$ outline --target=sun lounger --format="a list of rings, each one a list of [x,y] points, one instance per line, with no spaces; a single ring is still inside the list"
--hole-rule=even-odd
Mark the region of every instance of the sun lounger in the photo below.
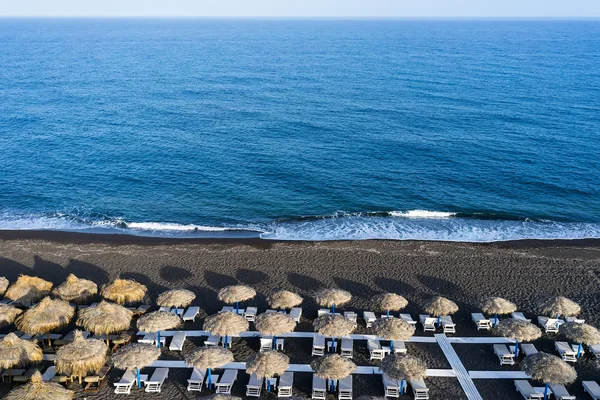
[[[163,312],[170,312],[171,308],[169,307],[161,306],[158,311]]]
[[[13,382],[19,382],[21,383],[30,381],[34,373],[38,371],[38,369],[34,367],[29,367],[24,373],[19,375],[12,378]]]
[[[215,335],[211,335],[204,341],[204,345],[207,346],[218,346],[221,340],[221,336]]]
[[[549,387],[550,390],[555,397],[556,400],[575,400],[576,396],[571,395],[563,385],[557,384],[550,384]]]
[[[515,312],[511,314],[511,315],[514,320],[519,320],[529,322],[531,322],[531,319],[526,318],[524,314],[521,312]]]
[[[151,392],[160,393],[161,391],[162,385],[168,376],[169,370],[168,368],[156,368],[149,380],[145,382],[145,392]]]
[[[407,323],[411,325],[416,325],[417,321],[413,320],[411,315],[406,313],[402,313],[401,315],[400,313],[400,318]]]
[[[313,338],[313,343],[311,356],[323,356],[325,353],[325,337],[321,335],[315,335]]]
[[[392,341],[393,352],[396,353],[406,354],[407,352],[406,346],[404,341],[396,340],[397,341]]]
[[[54,366],[50,366],[44,373],[42,376],[42,381],[47,382],[52,380],[56,374],[56,367]]]
[[[492,325],[491,321],[485,317],[482,313],[471,313],[472,320],[476,325],[478,330],[487,330],[491,329]]]
[[[131,389],[133,385],[136,381],[136,375],[134,369],[127,369],[123,375],[119,382],[114,383],[115,388],[114,393],[119,394],[130,394]]]
[[[138,343],[152,344],[156,345],[157,339],[158,339],[157,334],[158,333],[148,333],[140,339],[138,339]],[[166,342],[166,338],[165,336],[161,336],[160,341],[163,347]],[[114,335],[114,339],[113,340],[118,338],[118,336]],[[109,340],[111,340],[110,336],[112,335],[109,335]]]
[[[456,326],[451,317],[452,316],[441,316],[440,320],[443,330],[444,334],[451,333],[456,333]]]
[[[344,317],[356,323],[357,322],[357,318],[358,316],[355,312],[351,311],[347,311],[343,313]]]
[[[318,312],[318,317],[325,315],[331,314],[329,313],[332,312],[328,309],[319,309]]]
[[[558,352],[563,360],[569,362],[576,362],[577,360],[577,349],[573,349],[567,342],[555,342],[555,347]]]
[[[370,328],[372,324],[376,319],[376,315],[373,312],[369,311],[364,311],[363,314],[363,318],[365,321],[367,329],[368,328]]]
[[[436,323],[437,319],[433,318],[429,315],[422,314],[420,315],[419,316],[419,320],[423,327],[423,330],[427,332],[428,331],[435,332],[436,330]]]
[[[513,365],[515,364],[514,357],[514,353],[509,351],[509,350],[505,345],[499,344],[495,344],[497,345],[493,345],[494,352],[497,356],[500,362],[500,365]]]
[[[559,319],[555,319],[544,316],[538,316],[538,324],[544,329],[546,333],[558,333],[560,325],[564,324],[564,321]]]
[[[132,341],[134,336],[134,332],[132,331],[122,331],[117,338],[113,340],[113,351],[117,350],[120,346],[123,346],[128,344]]]
[[[574,323],[583,324],[585,323],[585,319],[583,319],[575,317],[566,317],[565,320],[568,323]]]
[[[298,307],[295,307],[291,309],[289,315],[298,323],[299,323],[301,318],[302,312],[302,308]]]
[[[272,349],[273,345],[272,340],[273,338],[268,336],[266,337],[261,337],[260,340],[260,351],[267,351]]]
[[[172,337],[171,341],[169,345],[169,350],[174,351],[181,351],[183,350],[183,346],[186,339],[186,332],[175,332]]]
[[[278,393],[277,392],[278,397],[292,397],[292,391],[294,376],[293,372],[285,372],[280,376],[279,380]]]
[[[312,388],[312,399],[325,400],[326,398],[326,384],[325,379],[319,377],[314,374],[313,373]]]
[[[196,306],[190,306],[183,315],[182,319],[184,320],[182,321],[190,321],[195,322],[195,317],[199,314],[200,308]]]
[[[263,379],[259,379],[254,372],[250,377],[249,381],[247,385],[246,396],[255,397],[260,397],[262,389],[262,383]]]
[[[63,334],[52,333],[50,334],[40,334],[33,336],[33,340],[39,342],[43,342],[41,343],[48,341],[48,339],[52,341],[59,340],[63,338]]]
[[[390,378],[389,376],[384,373],[382,376],[382,380],[384,387],[384,396],[389,397],[400,398],[400,381],[395,379]]]
[[[590,345],[592,346],[588,346],[591,351],[595,356],[596,358],[600,358],[600,345]]]
[[[535,346],[535,345],[525,343],[527,344],[520,344],[519,347],[519,354],[523,354],[527,356],[538,353],[538,351]],[[515,350],[515,346],[509,346],[510,351],[514,354]]]
[[[25,373],[27,371],[24,369],[12,369],[10,370],[5,370],[2,374],[2,381],[9,380],[10,380],[16,376],[19,376]]]
[[[232,387],[235,381],[237,380],[238,370],[227,369],[229,370],[225,370],[221,377],[221,379],[215,384],[216,388],[216,393],[221,394],[226,394],[230,395],[231,393]]]
[[[338,400],[351,400],[353,395],[353,384],[352,375],[350,375],[345,378],[339,380],[338,387]]]
[[[201,391],[203,386],[206,375],[206,369],[193,368],[192,373],[189,379],[187,380],[188,384],[187,389],[189,391]]]
[[[522,395],[524,399],[529,400],[539,399],[543,399],[543,393],[540,393],[534,389],[528,381],[524,380],[515,380],[514,383],[517,391]]]
[[[51,380],[51,382],[62,384],[68,384],[70,380],[70,378],[64,374],[56,374]]]
[[[264,385],[265,389],[269,392],[275,392],[277,389],[277,379],[276,377],[273,377],[269,378],[265,378],[264,381]]]
[[[429,389],[427,388],[423,379],[417,379],[413,380],[410,380],[410,384],[412,388],[413,391],[414,399],[422,400],[426,400],[429,399],[429,394],[428,396]]]
[[[84,392],[98,392],[103,383],[107,380],[108,374],[110,370],[110,366],[106,365],[97,371],[95,375],[91,375],[84,377],[84,381],[86,384],[84,388]]]
[[[595,400],[600,400],[600,385],[595,381],[583,381],[582,384],[585,392],[586,392]]]
[[[340,355],[343,357],[350,358],[350,360],[353,356],[353,340],[348,338],[342,338],[341,342],[340,351]]]
[[[367,341],[367,347],[369,351],[370,355],[370,360],[381,360],[385,357],[385,353],[379,341],[374,339],[370,339],[368,340]]]
[[[258,311],[257,307],[248,307],[245,311],[243,315],[249,322],[253,322],[254,321]]]

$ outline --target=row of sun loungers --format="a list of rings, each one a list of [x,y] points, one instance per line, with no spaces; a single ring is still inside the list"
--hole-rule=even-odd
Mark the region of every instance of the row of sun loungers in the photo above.
[[[400,380],[398,380],[391,378],[385,374],[382,374],[382,380],[384,388],[384,396],[387,397],[399,398],[406,389],[407,382],[411,386],[413,393],[414,398],[417,399],[425,400],[429,399],[429,390],[426,385],[423,379],[412,380],[405,382],[403,388]]]
[[[140,381],[144,384],[146,392],[151,392],[160,393],[163,383],[168,378],[169,368],[156,368],[151,376],[145,375],[140,375]],[[132,369],[127,369],[119,382],[114,383],[115,388],[114,393],[121,394],[130,394],[132,388],[136,383],[136,371]]]
[[[528,400],[543,399],[545,387],[533,387],[528,381],[524,380],[515,380],[514,383],[517,391],[521,394],[524,399]],[[555,399],[560,400],[575,400],[577,397],[570,395],[566,388],[562,385],[556,384],[550,384],[549,387],[548,394],[554,395]],[[585,387],[585,381],[584,384]]]

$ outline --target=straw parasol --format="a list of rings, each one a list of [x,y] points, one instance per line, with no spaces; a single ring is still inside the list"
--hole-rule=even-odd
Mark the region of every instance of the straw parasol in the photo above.
[[[316,302],[321,306],[326,307],[331,307],[331,314],[335,313],[335,305],[342,305],[348,303],[352,299],[352,295],[348,292],[340,289],[323,289],[316,294],[315,297]]]
[[[8,279],[4,277],[0,277],[0,295],[4,295],[9,285],[9,283]]]
[[[257,315],[255,319],[254,324],[256,328],[260,332],[262,336],[273,336],[273,345],[275,349],[276,336],[286,333],[292,332],[296,326],[295,320],[291,317],[289,315],[277,312],[268,312]]]
[[[98,288],[96,284],[90,280],[77,278],[74,274],[70,274],[61,285],[53,290],[53,294],[59,297],[63,300],[73,302],[76,304],[82,304],[89,300],[90,298],[98,293]]]
[[[502,315],[509,314],[515,312],[517,308],[515,304],[503,298],[499,297],[491,297],[483,302],[481,306],[483,312],[495,315],[494,323],[494,327],[496,327],[498,323],[498,314]]]
[[[119,369],[124,369],[135,368],[137,372],[137,382],[138,388],[141,387],[140,376],[140,370],[145,367],[150,365],[159,358],[161,353],[160,349],[151,344],[139,343],[133,343],[123,347],[113,354],[112,359],[114,366]]]
[[[76,324],[93,333],[107,336],[106,342],[108,343],[108,334],[124,331],[129,328],[132,320],[133,312],[118,304],[101,301],[99,304],[85,308],[79,310]]]
[[[4,304],[0,303],[0,326],[3,326],[12,324],[17,316],[24,311],[14,306],[8,304]]]
[[[289,357],[282,353],[272,350],[256,353],[249,357],[246,363],[246,372],[250,375],[254,373],[259,379],[276,377],[281,375],[289,368]],[[270,381],[267,379],[267,391],[270,391]]]
[[[234,361],[234,357],[231,352],[223,348],[215,346],[205,346],[203,347],[199,347],[184,356],[186,364],[189,366],[203,370],[204,369],[208,369],[208,378],[209,390],[212,390],[212,376],[211,369],[219,368],[229,363]]]
[[[395,353],[387,356],[381,361],[380,368],[383,373],[393,379],[402,380],[400,389],[401,393],[405,391],[405,380],[421,379],[425,377],[427,367],[424,361],[414,356],[406,354]]]
[[[177,314],[166,311],[156,311],[144,315],[138,319],[137,324],[138,329],[145,332],[157,332],[157,346],[159,349],[161,345],[160,332],[162,330],[168,330],[177,327],[181,324],[181,319]]]
[[[214,335],[225,336],[224,347],[227,347],[227,336],[239,335],[239,333],[247,331],[250,323],[243,317],[233,312],[221,312],[207,317],[204,322],[204,329]]]
[[[549,384],[556,384],[567,385],[573,382],[577,379],[577,374],[574,368],[569,365],[559,357],[542,352],[527,356],[522,364],[522,369],[535,380],[540,381],[545,383],[544,400],[548,393]]]
[[[335,353],[326,355],[314,360],[310,363],[311,368],[315,371],[315,375],[321,378],[332,380],[331,384],[331,391],[334,391],[334,382],[333,380],[342,379],[353,373],[357,367],[351,360]]]
[[[415,327],[400,319],[396,318],[381,318],[375,320],[372,324],[371,328],[376,335],[386,340],[392,341],[390,347],[393,352],[393,341],[398,340],[407,340],[415,334]]]
[[[379,311],[386,312],[386,315],[389,316],[391,311],[398,311],[405,308],[408,304],[408,301],[403,297],[397,294],[393,293],[384,293],[378,295],[374,297],[374,301],[375,305]]]
[[[11,379],[10,372],[11,369],[17,367],[23,367],[29,364],[41,362],[43,354],[41,349],[35,342],[21,339],[13,333],[9,333],[4,338],[0,340],[0,368],[9,370],[9,380]]]
[[[529,322],[520,320],[506,319],[500,322],[499,322],[496,328],[501,335],[516,340],[515,349],[515,356],[518,356],[519,352],[519,343],[522,342],[537,340],[542,334],[541,329]]]
[[[81,383],[82,377],[93,371],[99,370],[106,362],[108,349],[107,345],[103,341],[95,339],[84,339],[81,332],[76,329],[73,341],[61,347],[57,350],[54,362],[58,373],[66,374],[79,377],[79,383]]]
[[[228,304],[232,304],[235,303],[236,307],[236,313],[240,312],[239,311],[239,302],[248,300],[254,298],[256,295],[256,291],[252,288],[248,286],[244,285],[235,285],[231,286],[228,286],[221,289],[218,294],[218,299]]]
[[[353,321],[339,314],[327,314],[319,317],[314,320],[313,323],[314,330],[322,335],[331,337],[333,338],[345,336],[353,332],[356,328],[357,324]],[[335,341],[332,342],[332,352],[335,352]]]
[[[578,315],[581,311],[581,307],[575,302],[567,298],[561,296],[557,296],[559,297],[549,299],[540,305],[540,310],[542,315],[546,315],[550,317],[556,316],[557,320],[561,316],[574,316]]]
[[[42,381],[42,374],[37,370],[32,376],[30,382],[15,388],[4,397],[5,400],[68,400],[73,399],[74,392],[66,389],[58,383],[46,382]]]
[[[126,303],[138,302],[142,300],[147,292],[147,287],[133,280],[117,278],[111,283],[102,287],[101,294],[104,298],[111,300],[122,305]]]
[[[268,301],[270,306],[276,309],[289,309],[297,306],[303,302],[303,298],[297,294],[293,292],[285,290],[281,290],[274,293],[269,296]]]
[[[5,297],[16,302],[23,304],[30,304],[48,295],[52,287],[52,283],[42,279],[25,275],[20,275],[16,282],[11,285],[5,293]]]
[[[61,328],[67,325],[73,317],[75,313],[74,308],[70,305],[68,301],[57,299],[53,299],[46,297],[36,305],[28,310],[16,319],[16,325],[19,330],[32,335],[49,333],[52,330]],[[49,336],[48,340],[50,344]]]
[[[159,295],[156,302],[158,306],[167,307],[185,307],[189,306],[196,297],[195,293],[189,290],[183,289],[175,289],[173,290],[169,290],[164,292]]]
[[[450,300],[441,296],[436,296],[426,303],[424,308],[426,312],[433,315],[437,317],[437,323],[439,327],[440,321],[440,317],[456,313],[458,310],[457,304]]]
[[[585,344],[589,346],[600,344],[600,332],[594,327],[590,325],[586,324],[582,324],[571,322],[563,325],[561,329],[566,337],[574,341],[579,343],[577,355],[578,359],[581,356],[582,344]]]

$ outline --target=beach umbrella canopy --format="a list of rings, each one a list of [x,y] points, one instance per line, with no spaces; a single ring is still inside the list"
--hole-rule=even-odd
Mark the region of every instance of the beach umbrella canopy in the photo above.
[[[313,326],[315,331],[323,335],[333,337],[339,337],[347,335],[353,332],[356,328],[357,324],[351,320],[341,315],[335,314],[327,314],[316,318],[313,322]]]
[[[157,332],[157,345],[160,349],[161,344],[160,331],[168,330],[177,327],[181,324],[181,319],[177,314],[166,311],[156,311],[144,315],[138,319],[137,324],[138,329],[145,332]]]
[[[185,361],[188,366],[200,369],[208,369],[208,376],[209,390],[212,390],[212,375],[211,370],[213,369],[222,367],[227,364],[234,361],[234,357],[231,352],[223,348],[215,346],[206,346],[202,347],[199,347],[184,356]]]
[[[406,354],[395,353],[387,356],[381,361],[380,367],[381,371],[391,378],[399,380],[406,380],[421,379],[425,377],[427,367],[424,361],[414,356]]]
[[[296,328],[296,321],[291,317],[289,315],[277,312],[260,313],[255,319],[254,324],[257,330],[260,331],[262,336],[275,336],[291,332]]]
[[[497,330],[501,335],[516,340],[515,351],[515,356],[518,356],[519,350],[518,346],[520,342],[524,342],[536,340],[542,335],[542,331],[535,325],[526,321],[510,319],[505,319],[497,324]]]
[[[543,352],[538,352],[538,353],[527,356],[522,363],[522,370],[532,377],[532,379],[546,383],[544,398],[546,398],[549,384],[556,384],[567,385],[573,382],[577,379],[577,374],[574,368],[568,364],[559,357]]]
[[[19,315],[24,311],[12,305],[0,303],[0,326],[3,326],[12,324],[18,315]]]
[[[590,325],[586,324],[582,324],[571,322],[563,325],[561,328],[562,333],[569,339],[579,343],[577,355],[578,359],[581,355],[582,349],[582,343],[590,346],[600,344],[600,332],[594,327]]]
[[[318,377],[326,379],[333,379],[333,380],[345,378],[353,373],[357,367],[351,360],[338,354],[328,354],[312,361],[310,365]]]
[[[398,311],[404,309],[408,305],[408,301],[403,297],[397,294],[393,293],[384,293],[375,296],[374,299],[375,306],[379,311],[383,312],[387,312],[388,316],[390,311]]]
[[[509,314],[515,312],[517,308],[515,304],[503,298],[499,297],[491,297],[483,302],[481,306],[483,312],[489,314],[494,315],[494,326],[498,325],[498,315],[502,315]]]
[[[256,295],[256,291],[252,288],[248,286],[244,285],[235,285],[222,288],[218,293],[218,299],[228,304],[235,304],[237,313],[239,309],[239,302],[245,301],[254,298]]]
[[[233,312],[221,312],[207,317],[204,322],[204,329],[214,335],[225,336],[224,346],[227,347],[227,337],[237,335],[248,330],[249,326],[249,322],[244,317]]]
[[[400,319],[396,318],[381,318],[375,320],[372,324],[371,329],[377,336],[387,340],[407,340],[415,334],[415,327]]]
[[[124,331],[130,327],[131,322],[133,315],[132,311],[118,304],[101,301],[99,304],[85,308],[79,310],[76,324],[81,327],[96,334],[107,335],[112,333]]]
[[[67,325],[75,315],[75,311],[68,301],[57,299],[53,299],[46,297],[36,305],[28,310],[16,319],[16,325],[19,330],[32,335],[49,333],[52,330],[61,328]]]
[[[457,312],[459,308],[458,308],[457,304],[450,300],[441,296],[436,296],[426,303],[424,309],[428,313],[437,317],[441,316],[445,316],[453,314]]]
[[[140,371],[141,369],[150,365],[160,357],[161,352],[159,348],[151,344],[139,343],[133,343],[123,347],[113,354],[112,357],[113,365],[119,369],[127,369],[132,368],[137,370],[137,382],[139,388],[141,386],[140,379]]]
[[[9,285],[9,283],[8,279],[4,277],[0,277],[0,295],[4,295]]]
[[[196,296],[194,292],[184,289],[177,289],[173,290],[169,290],[164,292],[159,295],[156,302],[158,306],[165,307],[185,307],[189,306]]]
[[[53,290],[53,294],[64,300],[78,304],[82,304],[98,293],[98,286],[93,282],[86,279],[81,279],[72,274],[70,274],[62,284]]]
[[[102,287],[101,292],[102,297],[110,300],[122,305],[126,303],[129,303],[141,301],[145,296],[147,291],[147,287],[133,280],[117,278],[109,284]]]
[[[281,290],[269,295],[268,302],[270,306],[276,309],[289,309],[297,306],[303,302],[303,298],[297,294],[293,292],[285,290]]]
[[[66,389],[58,383],[46,382],[42,381],[42,374],[37,370],[32,376],[30,382],[17,387],[8,393],[4,398],[6,400],[69,400],[73,398],[74,392]]]
[[[40,278],[25,275],[21,275],[14,284],[11,285],[5,292],[4,297],[22,304],[29,304],[39,300],[50,293],[52,287],[52,283]]]
[[[42,350],[34,341],[19,339],[14,333],[10,333],[0,340],[0,368],[7,369],[17,368],[26,366],[30,364],[41,362],[43,355]]]
[[[549,299],[540,305],[540,310],[542,315],[546,315],[551,317],[560,316],[574,316],[578,315],[581,311],[581,307],[575,302],[565,297],[560,296],[553,298]]]
[[[58,373],[65,374],[72,376],[78,376],[81,384],[81,378],[91,372],[98,370],[106,363],[107,357],[108,347],[103,341],[95,339],[84,339],[81,332],[77,330],[72,342],[60,347],[56,353],[54,362]]]
[[[246,362],[246,372],[250,375],[254,373],[259,379],[280,376],[289,368],[289,357],[283,353],[273,350],[268,350],[251,355]]]
[[[333,314],[335,311],[335,305],[342,305],[348,303],[352,299],[352,295],[348,292],[340,289],[324,289],[316,293],[315,298],[316,302],[321,306],[326,307],[331,307]]]

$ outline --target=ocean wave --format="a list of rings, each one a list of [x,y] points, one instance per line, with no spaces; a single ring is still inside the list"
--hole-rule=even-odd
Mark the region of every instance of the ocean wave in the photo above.
[[[126,223],[126,227],[134,230],[157,231],[187,232],[191,232],[204,231],[204,232],[219,231],[219,232],[231,230],[239,230],[235,228],[218,227],[188,224],[167,223],[153,222],[132,222],[130,223]]]
[[[458,213],[448,212],[437,211],[419,210],[409,210],[407,211],[392,211],[388,213],[391,217],[419,218],[447,218],[455,216]]]

